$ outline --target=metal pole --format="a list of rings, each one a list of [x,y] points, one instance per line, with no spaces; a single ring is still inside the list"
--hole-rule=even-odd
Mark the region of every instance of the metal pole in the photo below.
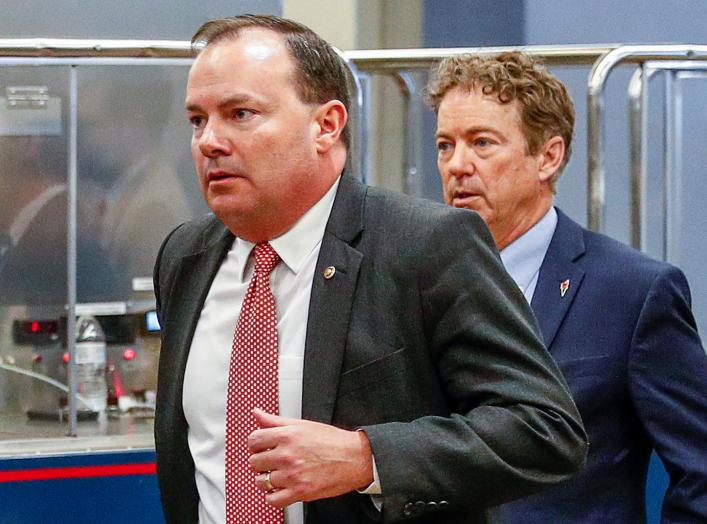
[[[646,123],[647,93],[649,75],[644,65],[638,67],[632,77],[628,87],[629,107],[629,125],[631,190],[631,245],[637,249],[643,250],[645,246],[645,221],[646,217],[645,202],[645,196],[647,135]]]
[[[404,138],[405,146],[403,150],[403,169],[405,176],[404,185],[406,194],[421,196],[421,186],[418,174],[416,156],[418,145],[420,141],[419,136],[422,129],[422,124],[419,117],[419,104],[414,95],[416,94],[416,85],[414,80],[409,73],[398,72],[394,77],[403,96],[404,105],[405,121]]]
[[[671,198],[671,180],[670,173],[673,168],[673,160],[670,142],[674,131],[673,127],[674,123],[672,112],[673,83],[674,79],[671,71],[664,71],[663,126],[664,124],[663,143],[663,155],[664,159],[662,208],[663,218],[663,241],[662,246],[663,260],[667,260],[668,256],[668,246],[670,242],[670,228],[669,202]]]
[[[366,121],[366,116],[364,112],[364,88],[361,76],[356,66],[346,55],[343,51],[335,48],[340,57],[344,60],[348,67],[350,73],[348,81],[350,93],[350,101],[351,103],[348,127],[350,140],[347,163],[348,170],[353,173],[361,180],[366,182],[367,171],[364,170],[365,160],[367,153],[367,146],[364,132]]]
[[[603,158],[603,111],[604,99],[603,95],[604,81],[603,78],[599,89],[588,88],[587,97],[588,112],[587,119],[588,163],[587,198],[588,228],[601,233],[604,229],[603,225],[605,196]]]
[[[76,328],[76,313],[77,285],[76,280],[77,270],[77,183],[78,179],[77,160],[77,124],[78,90],[77,68],[73,65],[69,70],[69,138],[67,196],[67,304],[66,341],[69,358],[68,372],[69,392],[68,400],[69,414],[69,436],[77,436],[77,394],[76,377],[77,370],[76,361],[76,339],[75,334]]]
[[[371,165],[370,150],[367,139],[372,120],[371,114],[372,86],[372,79],[367,75],[362,75],[357,78],[360,99],[359,108],[359,122],[357,130],[358,139],[361,146],[359,154],[360,177],[363,182],[368,183],[372,172]]]
[[[665,162],[664,179],[664,196],[663,200],[664,226],[663,246],[664,260],[678,263],[680,224],[680,185],[682,173],[681,159],[682,143],[682,94],[675,70],[665,71],[665,124],[664,147]]]

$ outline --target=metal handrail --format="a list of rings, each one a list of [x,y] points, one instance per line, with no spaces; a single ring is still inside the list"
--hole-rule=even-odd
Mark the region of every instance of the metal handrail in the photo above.
[[[55,58],[94,57],[140,57],[187,58],[192,57],[190,41],[156,40],[104,40],[32,38],[30,39],[0,39],[0,56],[11,57],[51,57]]]
[[[520,49],[529,54],[541,59],[548,65],[591,65],[598,59],[616,47],[620,44],[598,44],[596,45],[574,45],[528,46],[479,47],[457,48],[401,49],[345,51],[348,57],[356,63],[359,70],[369,72],[408,70],[420,70],[429,69],[442,59],[447,57],[465,53],[483,55],[491,55]]]
[[[635,63],[642,64],[649,61],[700,60],[707,60],[707,45],[685,45],[639,45],[621,46],[608,52],[595,63],[590,74],[587,93],[588,109],[588,188],[587,201],[588,225],[590,229],[600,232],[604,231],[605,177],[603,159],[604,146],[603,135],[603,97],[605,85],[611,71],[621,63]]]
[[[493,47],[362,50],[342,51],[346,58],[354,62],[360,71],[366,72],[428,69],[445,57],[466,53],[486,55],[520,49],[539,58],[549,65],[590,65],[610,51],[618,47],[618,43],[591,45],[517,46]],[[191,44],[187,41],[165,40],[103,40],[69,39],[33,38],[29,39],[0,39],[0,57],[46,57],[67,58],[94,57],[113,58],[117,57],[182,58],[192,58]]]

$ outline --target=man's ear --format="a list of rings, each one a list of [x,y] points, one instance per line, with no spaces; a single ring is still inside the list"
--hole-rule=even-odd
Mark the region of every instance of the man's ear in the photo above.
[[[344,104],[338,100],[331,100],[319,106],[316,110],[315,119],[317,126],[315,139],[317,152],[321,154],[329,151],[338,140],[346,124],[348,116]]]
[[[562,164],[565,154],[565,144],[563,138],[559,136],[553,136],[545,142],[538,155],[539,162],[540,162],[539,171],[540,181],[545,182],[551,180]]]

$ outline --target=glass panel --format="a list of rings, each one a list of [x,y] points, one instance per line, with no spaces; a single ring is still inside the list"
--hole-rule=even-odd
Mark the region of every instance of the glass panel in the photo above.
[[[154,297],[150,284],[155,255],[164,236],[178,224],[207,211],[197,184],[189,152],[190,129],[183,111],[187,66],[86,66],[78,67],[78,89],[77,315],[92,315],[100,325],[106,342],[89,340],[86,348],[77,347],[77,364],[81,365],[81,358],[99,351],[101,371],[104,359],[108,409],[92,413],[80,399],[90,397],[91,380],[78,381],[79,436],[124,435],[151,433],[159,347],[159,328],[154,321]],[[68,67],[0,67],[0,429],[0,440],[67,435],[66,274],[67,239]]]
[[[68,98],[68,67],[0,67],[0,416],[0,438],[16,438],[38,436],[60,436],[66,434],[66,426],[57,422],[66,403],[65,324],[66,282]],[[47,423],[44,418],[56,419]]]
[[[155,257],[161,242],[170,230],[180,223],[206,211],[194,173],[189,148],[191,130],[183,108],[187,68],[168,66],[116,66],[112,67],[83,67],[79,69],[79,208],[78,302],[139,300],[146,297],[133,287],[133,278],[151,278]]]
[[[107,344],[108,432],[151,432],[159,348],[159,331],[151,322],[154,311],[154,296],[150,286],[155,257],[163,239],[177,225],[207,211],[195,176],[190,154],[190,129],[183,107],[188,68],[184,66],[120,66],[79,66],[78,151],[79,189],[77,275],[79,303],[101,303],[94,312],[104,331]],[[92,306],[85,305],[80,309],[91,312]],[[107,302],[117,302],[117,306],[105,307]]]

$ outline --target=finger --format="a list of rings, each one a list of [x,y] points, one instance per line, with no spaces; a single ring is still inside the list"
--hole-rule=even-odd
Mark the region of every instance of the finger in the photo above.
[[[259,473],[281,469],[282,465],[280,460],[278,460],[277,453],[272,450],[269,450],[251,455],[248,459],[249,464],[252,470]]]
[[[284,417],[268,413],[258,408],[254,408],[252,412],[256,420],[257,425],[261,428],[272,428],[290,425],[302,424],[304,420]]]
[[[279,484],[276,485],[277,480],[275,479],[276,475],[276,472],[272,472],[259,474],[255,478],[256,487],[267,493],[268,492],[273,491],[278,488]]]
[[[256,453],[275,448],[281,441],[282,428],[269,428],[267,429],[254,430],[247,438],[247,446],[251,453]]]
[[[283,508],[293,503],[302,501],[301,499],[297,498],[293,490],[288,488],[276,489],[272,492],[266,493],[265,497],[266,503],[267,503],[278,508]]]

